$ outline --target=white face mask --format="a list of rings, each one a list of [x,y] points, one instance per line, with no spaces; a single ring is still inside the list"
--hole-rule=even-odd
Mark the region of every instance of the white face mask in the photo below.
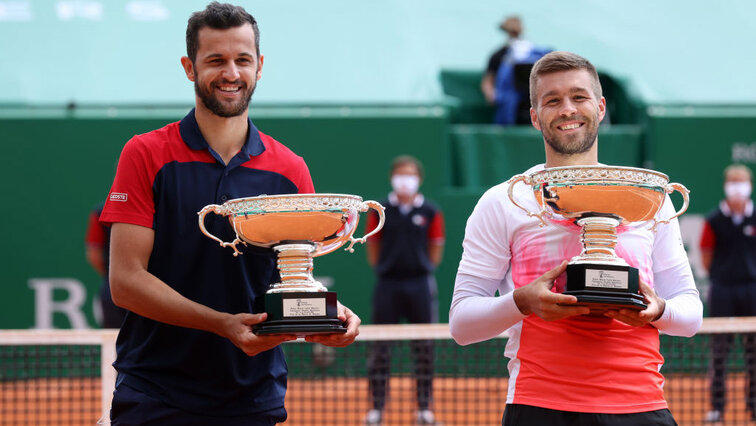
[[[392,187],[394,191],[399,195],[406,196],[411,196],[416,194],[419,188],[420,181],[418,176],[414,175],[407,175],[397,174],[392,176],[391,181]]]
[[[743,201],[749,199],[752,191],[751,182],[740,182],[729,182],[725,183],[724,188],[725,194],[727,199],[738,201]]]

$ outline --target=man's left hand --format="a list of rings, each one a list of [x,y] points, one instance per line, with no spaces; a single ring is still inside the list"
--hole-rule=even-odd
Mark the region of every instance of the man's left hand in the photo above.
[[[660,318],[664,312],[665,306],[665,300],[657,295],[651,287],[641,280],[639,283],[640,287],[640,292],[644,297],[648,306],[646,309],[639,311],[628,309],[610,310],[604,313],[606,316],[610,317],[634,327],[640,327],[645,325]]]
[[[306,342],[319,343],[327,346],[340,347],[344,347],[354,342],[359,332],[358,328],[361,323],[361,319],[348,308],[339,302],[337,309],[337,318],[344,323],[347,329],[346,333],[317,334],[305,336]]]

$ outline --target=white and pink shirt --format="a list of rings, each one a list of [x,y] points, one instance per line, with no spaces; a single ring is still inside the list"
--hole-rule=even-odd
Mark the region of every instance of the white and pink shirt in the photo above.
[[[701,325],[702,306],[682,242],[677,220],[658,226],[654,233],[649,223],[620,227],[616,253],[639,271],[640,279],[649,284],[666,302],[665,313],[651,326],[633,327],[607,317],[579,316],[548,322],[535,315],[523,316],[513,301],[512,292],[581,252],[580,228],[551,224],[542,228],[537,218],[529,216],[510,201],[506,182],[489,189],[479,201],[468,221],[450,314],[450,331],[459,344],[468,344],[490,339],[508,330],[509,336],[505,354],[509,359],[510,376],[507,403],[523,404],[558,410],[601,413],[635,413],[667,408],[662,389],[664,379],[659,372],[664,360],[659,351],[659,331],[674,335],[692,336]],[[518,184],[512,193],[520,205],[535,213],[539,208],[529,185]],[[668,196],[656,219],[667,219],[676,213]],[[555,291],[562,291],[565,279],[563,274],[556,282]],[[543,169],[543,164],[530,169],[526,174]]]

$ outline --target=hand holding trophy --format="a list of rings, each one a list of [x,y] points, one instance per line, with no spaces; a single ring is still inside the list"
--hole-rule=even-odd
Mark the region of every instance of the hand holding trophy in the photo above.
[[[200,230],[223,247],[232,247],[234,257],[240,253],[237,247],[238,243],[273,249],[277,254],[281,282],[271,285],[264,298],[264,311],[268,313],[268,319],[252,329],[257,334],[295,334],[300,336],[328,333],[345,333],[346,329],[337,318],[337,298],[335,292],[330,292],[312,276],[313,258],[335,251],[346,243],[350,243],[346,250],[352,252],[355,243],[363,243],[382,228],[385,219],[383,206],[374,201],[363,201],[360,196],[337,194],[291,194],[242,198],[228,201],[222,205],[211,204],[205,207],[198,213]],[[205,216],[210,212],[227,217],[237,237],[233,242],[225,242],[208,232],[205,226]],[[366,212],[370,207],[379,213],[379,223],[374,229],[361,238],[352,237],[357,227],[360,212]]]
[[[667,175],[651,170],[637,168],[610,166],[568,166],[548,168],[526,175],[516,175],[509,182],[508,195],[513,204],[541,221],[541,226],[545,226],[548,219],[555,224],[568,219],[582,228],[581,240],[583,247],[581,254],[571,259],[568,264],[566,290],[562,293],[576,296],[578,300],[577,306],[588,306],[594,312],[623,308],[642,310],[648,307],[639,291],[639,278],[638,269],[628,265],[625,260],[617,256],[614,250],[617,244],[617,226],[653,221],[652,229],[655,233],[657,226],[668,222],[685,212],[689,204],[689,191],[683,185],[669,182]],[[532,213],[515,200],[512,190],[519,181],[530,186],[540,209],[539,213]],[[683,207],[670,218],[661,220],[655,218],[664,202],[666,194],[679,191],[683,198]]]

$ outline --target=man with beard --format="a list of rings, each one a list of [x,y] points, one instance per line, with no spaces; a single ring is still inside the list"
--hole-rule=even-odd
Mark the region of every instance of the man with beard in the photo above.
[[[659,371],[663,362],[659,349],[659,330],[671,335],[692,336],[702,322],[702,306],[675,220],[653,232],[648,225],[627,226],[618,237],[618,253],[629,263],[640,270],[640,288],[647,304],[644,310],[617,309],[591,315],[588,307],[578,306],[576,297],[553,291],[554,287],[563,288],[567,260],[581,251],[579,228],[543,226],[511,203],[506,182],[492,188],[483,195],[468,220],[450,313],[450,331],[458,343],[465,345],[493,338],[508,330],[509,338],[505,355],[509,358],[509,387],[502,425],[676,425],[662,392],[663,378]],[[546,162],[530,169],[526,173],[553,167],[598,164],[598,127],[606,112],[606,104],[595,68],[586,58],[567,52],[551,52],[536,62],[530,76],[531,122],[543,134]],[[514,188],[514,196],[532,211],[538,211],[531,189],[521,185]],[[671,217],[675,212],[668,196],[658,218]]]
[[[196,107],[180,121],[131,139],[123,149],[112,187],[100,220],[112,225],[110,274],[113,302],[129,310],[118,336],[116,367],[118,374],[111,410],[111,420],[114,425],[170,425],[174,424],[271,425],[286,420],[284,405],[287,369],[280,344],[297,338],[293,335],[255,336],[250,327],[265,320],[266,313],[252,314],[254,303],[278,277],[273,252],[249,247],[237,258],[198,231],[197,212],[209,204],[221,204],[229,199],[267,194],[310,193],[314,191],[309,171],[303,159],[269,136],[259,131],[248,117],[248,105],[262,71],[263,57],[259,50],[259,32],[255,19],[240,7],[215,2],[190,17],[186,32],[187,56],[180,59],[187,78],[195,84]],[[349,345],[358,333],[359,318],[341,304],[337,313],[347,328],[347,333],[309,336],[305,340],[333,346]],[[228,241],[234,234],[224,217],[207,218],[208,231]]]

